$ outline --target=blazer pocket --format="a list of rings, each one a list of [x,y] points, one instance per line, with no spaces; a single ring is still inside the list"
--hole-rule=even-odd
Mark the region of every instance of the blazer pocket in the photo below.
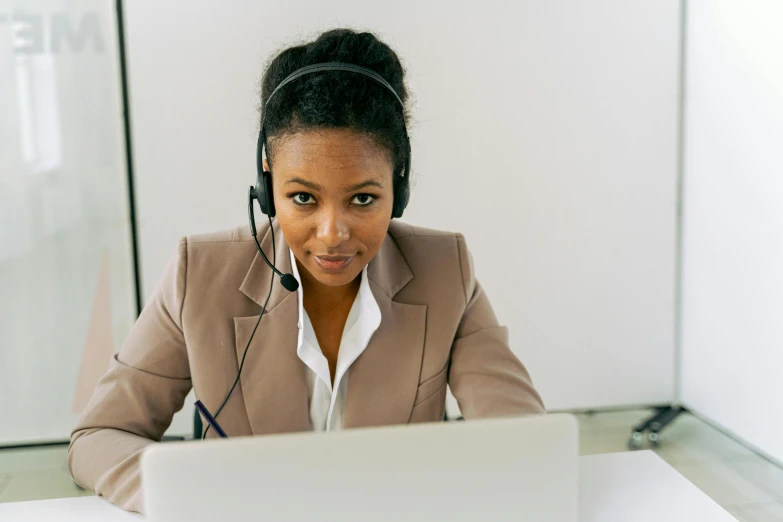
[[[438,372],[435,376],[431,377],[419,384],[416,396],[414,402],[414,407],[420,403],[425,401],[434,395],[446,386],[447,382],[449,365],[447,363],[442,370]]]

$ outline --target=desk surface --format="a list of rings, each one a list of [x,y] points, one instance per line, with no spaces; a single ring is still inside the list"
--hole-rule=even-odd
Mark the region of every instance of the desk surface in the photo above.
[[[690,522],[697,520],[708,520],[712,522],[737,522],[732,516],[651,451],[640,451],[580,457],[580,522]],[[97,497],[72,498],[0,504],[0,519],[4,522],[24,522],[45,520],[55,522],[125,522],[144,520],[142,516],[126,512]]]
[[[736,522],[735,518],[652,451],[639,451],[579,457],[580,482],[579,522],[686,522],[699,521],[722,522]]]

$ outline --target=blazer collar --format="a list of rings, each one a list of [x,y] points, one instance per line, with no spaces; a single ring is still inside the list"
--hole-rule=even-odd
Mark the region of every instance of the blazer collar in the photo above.
[[[391,234],[387,233],[380,250],[368,265],[368,279],[378,287],[390,300],[409,282],[413,279],[414,275]],[[257,252],[239,289],[243,293],[262,307],[269,292],[269,285],[271,277],[271,270]],[[273,234],[267,226],[264,234],[259,243],[271,262],[273,254],[272,244],[274,239],[277,260],[276,267],[283,274],[292,273],[289,248],[279,226],[275,227]],[[266,310],[270,311],[280,304],[291,292],[283,288],[276,276]]]

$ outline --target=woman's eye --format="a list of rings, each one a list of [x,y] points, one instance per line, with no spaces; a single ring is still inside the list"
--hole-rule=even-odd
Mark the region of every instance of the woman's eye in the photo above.
[[[295,204],[302,205],[310,205],[314,203],[314,201],[311,194],[305,193],[298,193],[293,196],[293,200]]]
[[[367,206],[373,203],[377,199],[373,196],[368,194],[357,194],[353,199],[351,203],[360,206]]]

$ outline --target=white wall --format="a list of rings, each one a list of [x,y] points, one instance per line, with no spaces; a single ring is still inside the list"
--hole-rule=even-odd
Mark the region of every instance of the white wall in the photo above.
[[[324,29],[347,24],[375,31],[401,54],[407,66],[409,86],[415,98],[413,135],[415,189],[405,220],[426,226],[463,231],[474,254],[478,273],[502,321],[511,327],[513,345],[552,409],[669,402],[673,397],[673,332],[677,98],[679,4],[676,0],[507,1],[464,2],[403,0],[388,6],[359,0],[309,1],[158,2],[140,0],[126,2],[133,136],[144,290],[149,295],[180,236],[245,223],[247,186],[254,180],[257,86],[262,64],[273,51]]]
[[[682,344],[682,398],[685,405],[716,422],[779,461],[783,461],[783,223],[783,34],[780,30],[783,6],[779,1],[692,0],[688,3],[687,24],[686,129]]]

